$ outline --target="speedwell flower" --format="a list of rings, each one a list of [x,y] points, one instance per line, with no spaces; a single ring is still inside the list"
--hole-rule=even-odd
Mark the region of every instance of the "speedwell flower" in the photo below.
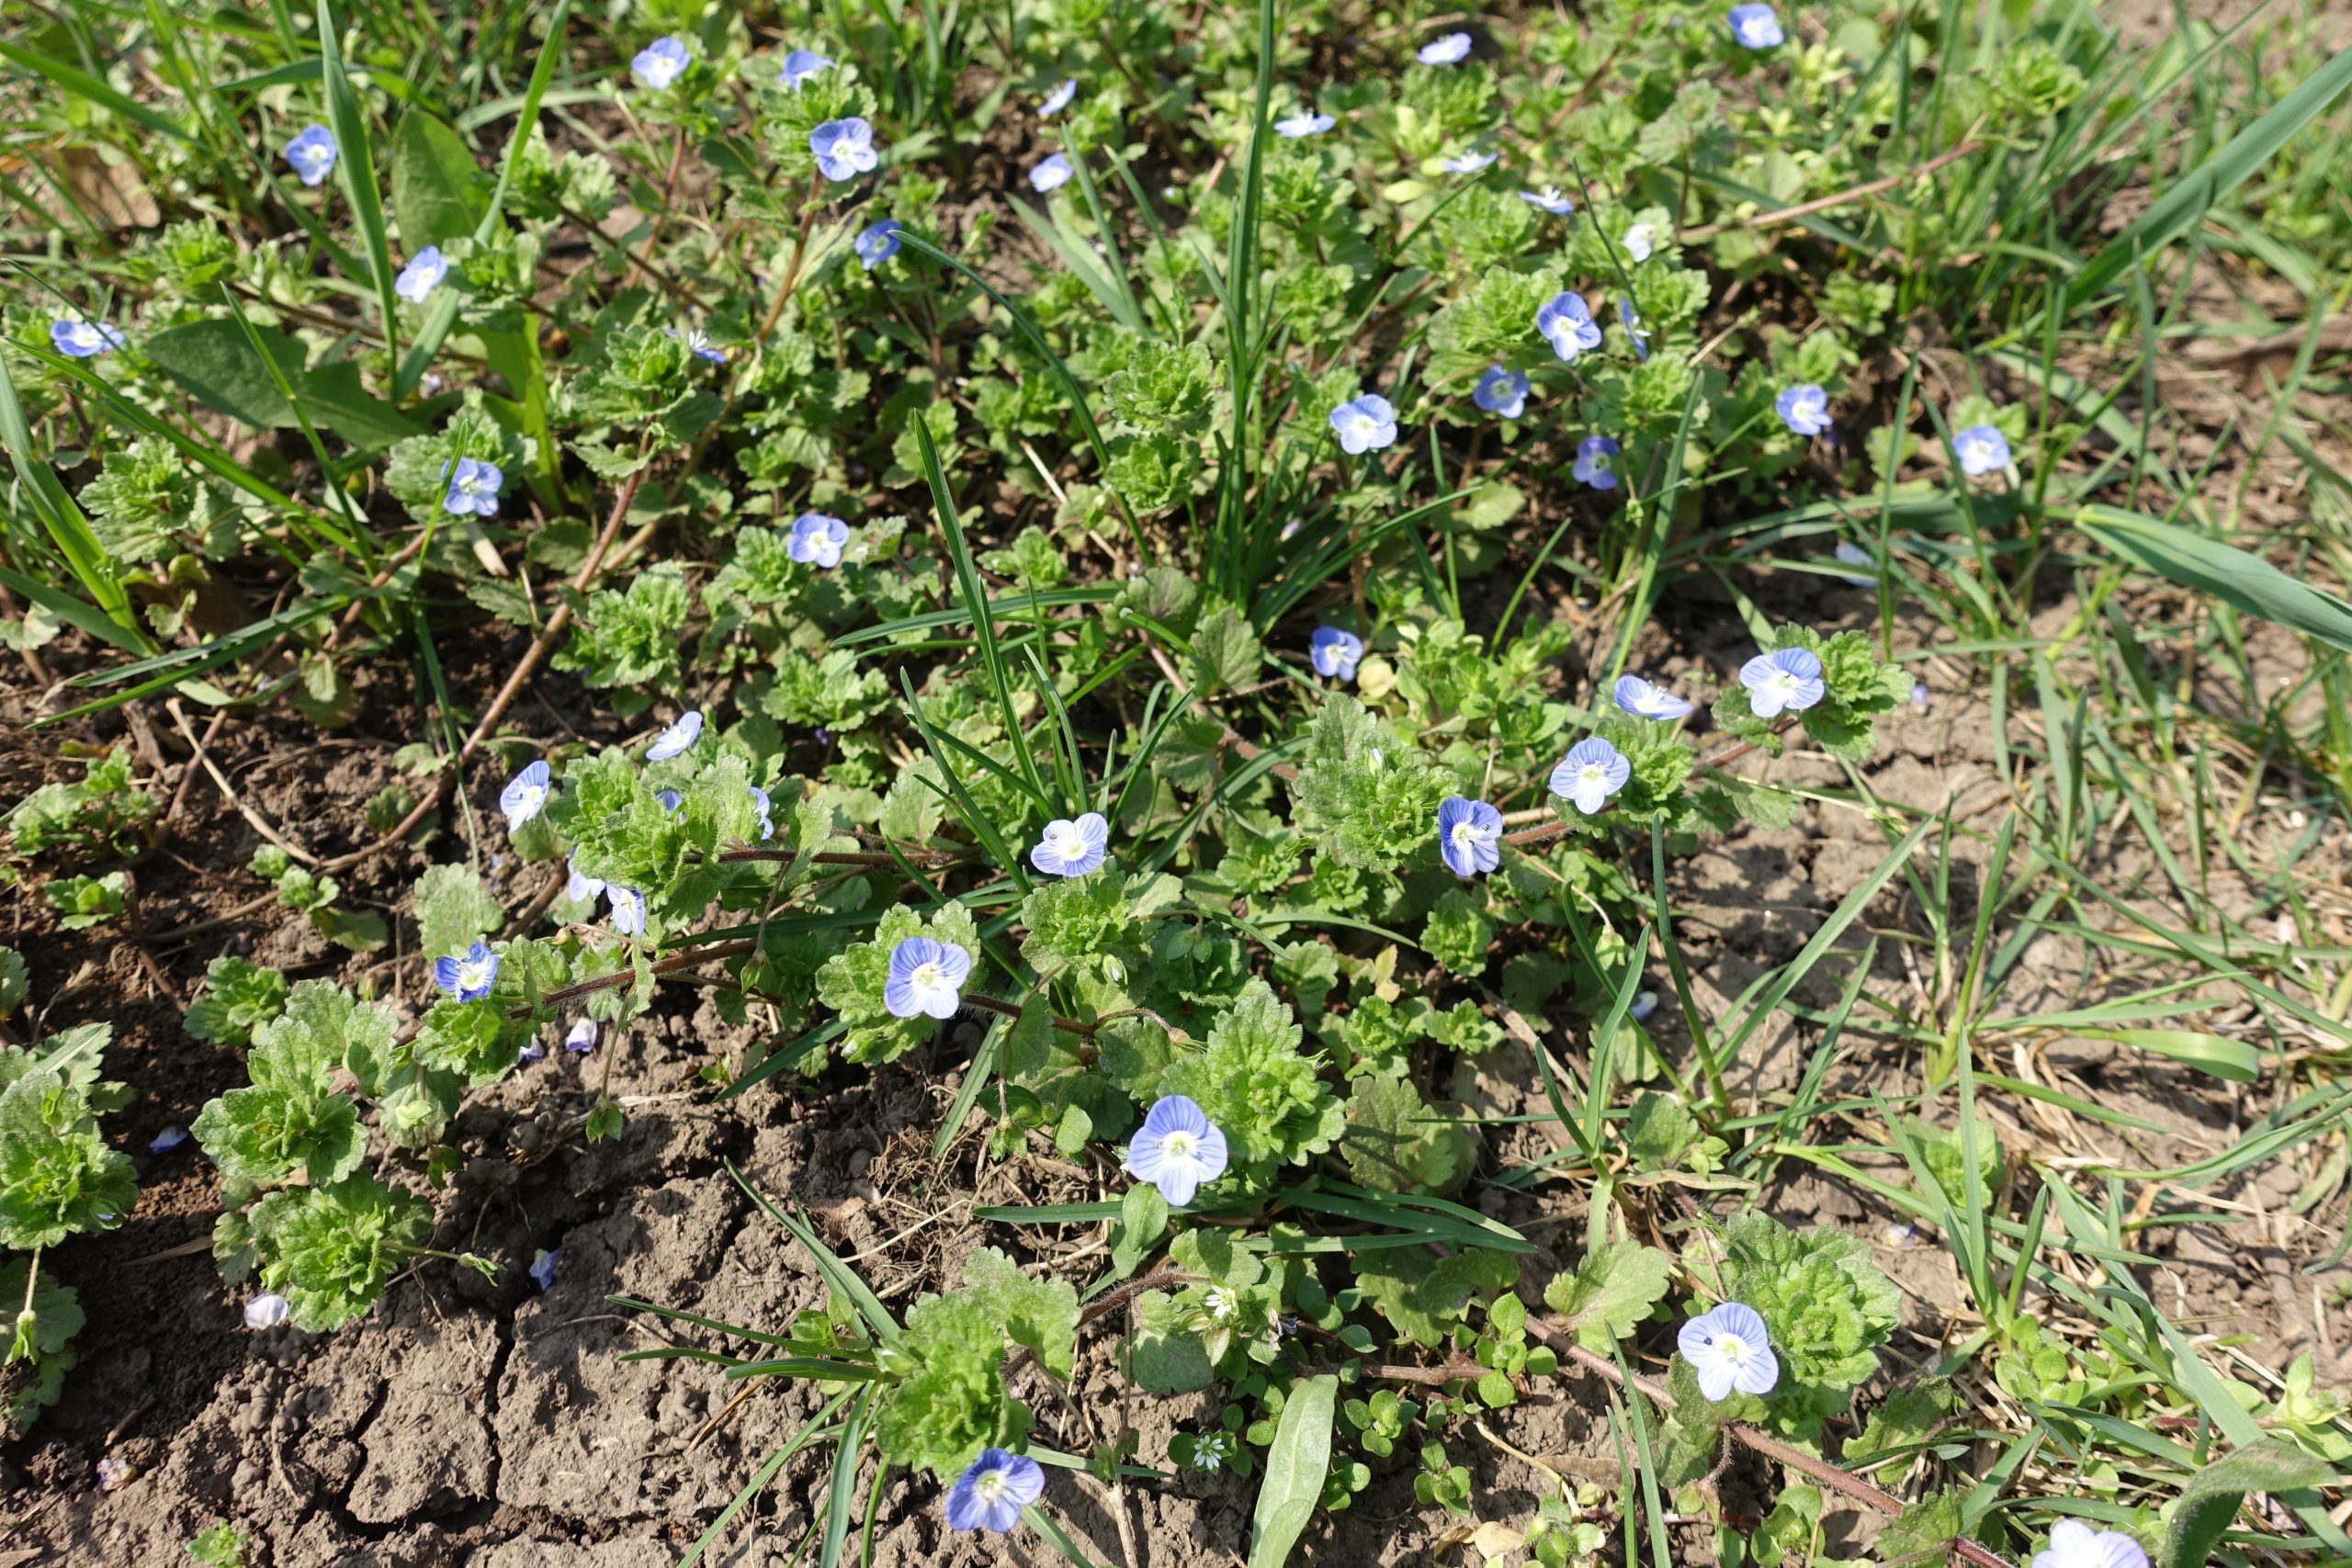
[[[1311,636],[1308,649],[1311,665],[1318,675],[1345,682],[1352,682],[1364,650],[1363,642],[1356,634],[1337,626],[1326,626],[1317,628]]]
[[[1779,393],[1775,400],[1775,412],[1792,433],[1809,437],[1820,434],[1830,427],[1827,393],[1821,386],[1806,383],[1790,387]]]
[[[532,1262],[526,1271],[542,1292],[551,1289],[560,1256],[560,1249],[537,1249]]]
[[[1073,99],[1078,89],[1078,83],[1074,79],[1066,79],[1039,104],[1036,112],[1040,118],[1050,118],[1068,107]]]
[[[842,183],[876,168],[878,161],[870,123],[860,116],[823,122],[809,132],[808,144],[820,172],[830,180]]]
[[[780,64],[778,80],[780,85],[797,92],[805,80],[832,67],[835,62],[829,58],[807,49],[795,48],[786,52]]]
[[[1272,128],[1279,135],[1288,139],[1305,139],[1321,134],[1331,129],[1336,122],[1334,116],[1302,109],[1296,114],[1274,122]]]
[[[1735,5],[1726,14],[1733,38],[1743,47],[1752,50],[1760,50],[1778,46],[1783,42],[1784,36],[1773,7],[1766,3]]]
[[[499,799],[500,808],[505,817],[510,832],[517,830],[540,814],[550,795],[550,774],[548,763],[543,760],[537,760],[525,766],[503,787]]]
[[[1580,441],[1572,468],[1573,477],[1597,490],[1617,489],[1619,480],[1613,467],[1614,458],[1623,448],[1613,437],[1594,434]]]
[[[394,289],[396,296],[420,305],[447,276],[450,267],[437,246],[427,245],[410,259],[396,276]]]
[[[1866,569],[1862,575],[1844,575],[1841,580],[1850,586],[1861,587],[1868,586],[1876,581],[1876,560],[1870,552],[1850,542],[1841,541],[1837,546],[1834,552],[1835,558],[1845,565]]]
[[[985,1449],[951,1486],[944,1506],[951,1530],[984,1529],[1000,1534],[1011,1532],[1023,1509],[1041,1495],[1045,1485],[1043,1469],[1035,1460],[994,1447]]]
[[[2148,1568],[2150,1559],[2137,1540],[2120,1531],[2096,1531],[2083,1521],[2068,1519],[2056,1522],[2052,1528],[2049,1549],[2034,1555],[2031,1568]]]
[[[444,500],[444,510],[450,514],[489,517],[497,514],[500,491],[503,485],[503,470],[497,464],[469,457],[458,459],[449,473],[447,489]]]
[[[243,1309],[243,1323],[248,1329],[259,1331],[276,1327],[287,1321],[290,1314],[290,1307],[286,1296],[276,1292],[265,1292],[250,1298]]]
[[[150,1154],[158,1155],[169,1152],[186,1142],[189,1134],[182,1128],[173,1124],[159,1131],[151,1140],[149,1150]]]
[[[1422,46],[1416,55],[1420,63],[1432,66],[1455,64],[1466,58],[1471,51],[1473,40],[1468,33],[1455,30]]]
[[[1103,815],[1089,811],[1073,819],[1056,819],[1048,823],[1029,855],[1034,867],[1046,874],[1071,877],[1088,874],[1103,865],[1106,857],[1109,826]]]
[[[1442,160],[1441,166],[1447,173],[1461,175],[1476,174],[1498,161],[1495,153],[1475,150],[1468,150]]]
[[[1622,245],[1634,263],[1639,264],[1650,259],[1655,251],[1656,232],[1654,226],[1645,222],[1637,222],[1629,227],[1623,237]]]
[[[1352,456],[1389,446],[1397,437],[1395,408],[1385,398],[1369,392],[1331,411],[1329,423],[1337,434],[1343,452]]]
[[[322,184],[332,171],[339,155],[338,146],[331,130],[323,124],[313,124],[294,137],[284,149],[284,157],[303,186],[314,187]]]
[[[660,38],[635,55],[631,62],[631,74],[642,87],[655,91],[666,90],[691,65],[693,56],[683,38],[672,35]]]
[[[1610,796],[1621,791],[1631,777],[1631,762],[1606,739],[1591,736],[1574,746],[1549,776],[1550,791],[1571,801],[1583,814],[1590,816],[1603,809]]]
[[[1996,426],[1982,423],[1953,434],[1952,444],[1963,474],[1969,477],[1977,477],[2005,468],[2011,462],[2011,452],[2005,436]]]
[[[901,939],[891,951],[885,991],[886,1010],[897,1018],[910,1018],[924,1014],[939,1021],[953,1017],[960,1005],[960,987],[972,968],[972,957],[961,945],[922,936]]]
[[[1759,718],[1774,718],[1785,711],[1801,711],[1817,705],[1826,694],[1821,660],[1812,652],[1800,649],[1785,649],[1754,657],[1742,666],[1738,679],[1749,693],[1752,711]]]
[[[122,346],[125,340],[119,332],[107,324],[77,318],[60,318],[52,322],[50,331],[52,344],[59,353],[74,358],[87,358],[105,354]]]
[[[885,217],[863,230],[854,243],[854,249],[866,271],[870,272],[897,254],[901,247],[902,227],[896,219]]]
[[[688,710],[658,735],[646,754],[648,761],[664,761],[683,753],[695,743],[704,727],[704,717],[699,710]]]
[[[667,814],[675,815],[681,808],[684,800],[681,792],[673,789],[663,789],[656,792],[655,798]]]
[[[1645,364],[1648,355],[1646,336],[1640,331],[1640,317],[1632,300],[1621,298],[1617,302],[1616,309],[1621,324],[1632,342],[1638,359]]]
[[[672,327],[663,329],[666,335],[684,343],[694,356],[709,363],[723,364],[729,362],[726,351],[712,345],[707,333],[700,329],[682,329]]]
[[[647,918],[647,907],[642,894],[637,889],[609,885],[605,890],[610,905],[609,923],[615,933],[634,937],[642,936]]]
[[[771,799],[767,793],[758,785],[747,785],[749,795],[758,815],[760,827],[759,838],[762,842],[773,838],[774,829]]]
[[[808,513],[796,517],[787,544],[787,553],[793,560],[825,570],[837,567],[849,536],[848,526],[842,519],[826,514]]]
[[[1124,1168],[1139,1179],[1156,1186],[1170,1204],[1180,1208],[1191,1203],[1200,1184],[1216,1179],[1227,1168],[1228,1154],[1226,1137],[1193,1100],[1180,1094],[1161,1098],[1152,1106],[1142,1127],[1130,1144]]]
[[[1067,183],[1074,175],[1074,168],[1067,153],[1054,152],[1029,169],[1026,178],[1033,188],[1040,193],[1050,193]]]
[[[1554,186],[1547,186],[1540,191],[1522,190],[1518,193],[1521,199],[1552,215],[1569,215],[1576,210],[1574,202]]]
[[[1525,374],[1495,365],[1483,373],[1473,393],[1473,400],[1476,406],[1505,419],[1518,419],[1523,412],[1531,383]]]
[[[500,956],[477,939],[464,954],[436,958],[434,967],[434,979],[439,988],[463,1001],[472,1001],[489,994],[500,966]]]
[[[582,1018],[568,1031],[562,1044],[567,1053],[574,1055],[585,1055],[594,1052],[598,1040],[600,1030],[596,1020]]]
[[[567,858],[567,882],[565,897],[575,902],[585,902],[593,900],[604,893],[606,886],[604,881],[588,875],[578,870],[575,851]]]
[[[1442,860],[1455,874],[1464,877],[1493,871],[1499,863],[1499,844],[1503,829],[1501,813],[1493,805],[1456,795],[1447,797],[1440,806],[1437,823]]]
[[[1600,347],[1601,333],[1582,296],[1573,291],[1562,291],[1538,308],[1534,320],[1535,328],[1552,345],[1558,359],[1572,363],[1581,353]]]
[[[1685,716],[1694,710],[1694,704],[1638,675],[1627,674],[1617,679],[1612,690],[1613,700],[1623,711],[1636,717],[1668,722]]]
[[[1678,1348],[1697,1374],[1702,1393],[1712,1402],[1722,1402],[1735,1390],[1758,1396],[1769,1393],[1778,1381],[1779,1368],[1765,1323],[1754,1310],[1739,1303],[1726,1302],[1685,1323],[1678,1333]]]

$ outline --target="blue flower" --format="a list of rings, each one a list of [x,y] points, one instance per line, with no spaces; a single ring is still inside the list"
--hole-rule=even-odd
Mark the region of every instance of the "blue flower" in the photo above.
[[[1530,389],[1529,379],[1524,374],[1495,365],[1483,373],[1473,393],[1473,400],[1476,406],[1505,419],[1517,419],[1521,415]]]
[[[1498,156],[1491,152],[1469,150],[1442,161],[1441,166],[1445,172],[1459,175],[1476,174],[1495,163]]]
[[[1726,14],[1733,38],[1742,46],[1751,50],[1760,50],[1778,46],[1783,42],[1784,35],[1771,5],[1758,3],[1735,6]]]
[[[546,760],[537,760],[525,766],[502,788],[499,803],[511,832],[517,830],[540,814],[550,795],[550,772]]]
[[[1637,358],[1645,364],[1648,355],[1646,337],[1640,330],[1640,318],[1633,302],[1627,299],[1619,299],[1616,308],[1621,325],[1632,341]]]
[[[450,472],[443,507],[448,514],[489,517],[497,514],[499,491],[503,485],[503,471],[497,464],[469,457],[458,459]]]
[[[313,188],[322,183],[334,168],[340,152],[331,130],[322,124],[313,124],[296,135],[284,148],[284,157],[303,186]]]
[[[646,89],[660,91],[669,88],[692,62],[692,54],[685,41],[680,37],[673,35],[660,38],[634,56],[631,62],[631,73],[636,81]]]
[[[797,92],[803,81],[833,66],[834,61],[807,49],[794,48],[782,58],[778,78],[780,85]]]
[[[1687,1321],[1678,1333],[1678,1348],[1697,1375],[1701,1393],[1711,1402],[1722,1402],[1735,1390],[1758,1396],[1770,1392],[1779,1380],[1779,1368],[1765,1322],[1753,1309],[1736,1302],[1724,1302],[1701,1316]]]
[[[1910,695],[1911,705],[1917,713],[1924,714],[1928,711],[1930,697],[1930,690],[1924,682],[1915,681]]]
[[[1535,328],[1552,345],[1558,359],[1572,363],[1581,353],[1600,347],[1601,333],[1582,296],[1573,291],[1562,291],[1538,308],[1534,320]]]
[[[258,1331],[276,1327],[286,1322],[290,1314],[290,1305],[285,1295],[276,1292],[264,1292],[250,1298],[243,1309],[243,1323],[248,1329]]]
[[[683,800],[682,793],[673,789],[663,789],[656,792],[655,798],[667,814],[674,815],[680,810]]]
[[[397,276],[394,286],[396,296],[420,305],[446,277],[450,267],[437,246],[428,245],[413,256]]]
[[[787,552],[791,559],[820,569],[831,569],[839,566],[843,547],[849,539],[849,531],[844,520],[825,514],[809,513],[800,514],[794,523],[787,544]]]
[[[866,271],[870,272],[899,252],[903,228],[895,218],[886,217],[868,226],[854,241],[854,249]]]
[[[1554,186],[1547,186],[1540,191],[1521,190],[1520,198],[1553,215],[1570,215],[1576,210],[1574,202]]]
[[[1612,437],[1597,434],[1584,438],[1579,444],[1571,472],[1576,479],[1596,490],[1611,490],[1618,487],[1619,479],[1613,466],[1614,457],[1621,452],[1620,443]]]
[[[1303,109],[1298,113],[1274,122],[1272,128],[1280,135],[1288,139],[1303,139],[1319,135],[1330,130],[1336,122],[1334,116]]]
[[[1646,222],[1635,222],[1625,231],[1621,243],[1628,256],[1637,265],[1649,259],[1655,253],[1656,231],[1654,226]]]
[[[1820,386],[1807,383],[1789,387],[1777,395],[1774,406],[1777,414],[1791,432],[1801,436],[1812,437],[1820,434],[1830,427],[1827,393]]]
[[[1055,819],[1047,824],[1030,853],[1031,863],[1042,874],[1069,877],[1089,874],[1105,863],[1109,827],[1104,816],[1090,811],[1073,819]]]
[[[1779,716],[1784,711],[1802,711],[1821,703],[1826,694],[1822,662],[1813,652],[1799,649],[1786,649],[1752,658],[1743,665],[1738,677],[1750,694],[1751,708],[1756,716],[1768,719]]]
[[[1421,47],[1416,55],[1420,63],[1432,66],[1455,64],[1466,58],[1472,50],[1472,39],[1466,32],[1457,31],[1445,35]]]
[[[649,761],[665,761],[683,753],[695,744],[704,728],[704,718],[699,710],[689,710],[658,734],[646,755]]]
[[[105,323],[73,318],[60,318],[51,323],[50,333],[52,344],[59,353],[74,358],[87,358],[105,354],[123,346],[124,337],[119,331]]]
[[[1620,677],[1613,685],[1612,696],[1617,705],[1627,714],[1645,719],[1668,721],[1685,716],[1693,711],[1696,705],[1638,675],[1628,674]]]
[[[1343,451],[1351,456],[1389,446],[1396,438],[1396,411],[1390,401],[1376,394],[1366,394],[1332,410],[1329,423],[1337,434]]]
[[[647,908],[642,894],[636,889],[608,885],[606,893],[610,905],[610,926],[616,934],[634,937],[643,935],[647,916]]]
[[[1631,764],[1608,739],[1593,736],[1577,743],[1555,768],[1548,782],[1552,793],[1570,800],[1583,815],[1594,815],[1603,809],[1611,796],[1622,790],[1630,778]]]
[[[567,870],[568,877],[565,897],[575,902],[585,902],[594,899],[605,892],[606,885],[604,881],[585,874],[577,868],[575,850],[567,859]]]
[[[1645,1022],[1656,1010],[1659,999],[1657,991],[1645,989],[1638,992],[1628,1009],[1628,1016],[1636,1023]]]
[[[874,146],[871,123],[860,116],[824,122],[810,131],[808,143],[824,177],[836,182],[847,181],[877,166],[878,155]]]
[[[1449,795],[1440,806],[1437,821],[1442,860],[1458,875],[1465,877],[1495,870],[1499,862],[1499,844],[1503,829],[1501,814],[1493,805]]]
[[[500,966],[500,957],[478,939],[463,955],[440,957],[435,961],[434,980],[439,988],[463,1001],[472,1001],[489,994]]]
[[[772,839],[774,831],[771,799],[765,791],[756,785],[748,785],[749,794],[758,814],[760,828],[759,838],[763,842]]]
[[[1050,193],[1067,183],[1076,172],[1067,153],[1054,152],[1029,169],[1026,178],[1033,188],[1041,193]]]
[[[568,1032],[563,1042],[564,1050],[571,1055],[584,1055],[592,1053],[597,1044],[600,1032],[599,1024],[593,1019],[584,1018],[578,1021]]]
[[[712,345],[706,333],[699,329],[682,330],[673,327],[663,329],[667,336],[684,342],[694,356],[710,363],[724,364],[728,362],[728,355],[724,350]]]
[[[543,1059],[546,1055],[546,1046],[538,1040],[534,1038],[518,1048],[517,1059],[520,1064],[535,1063]]]
[[[1365,646],[1357,635],[1338,626],[1325,626],[1317,628],[1311,636],[1309,645],[1310,661],[1317,675],[1344,682],[1353,682]]]
[[[1078,89],[1076,79],[1066,79],[1038,105],[1036,112],[1040,118],[1050,118],[1068,107],[1073,99]]]
[[[542,1293],[551,1288],[560,1256],[560,1249],[537,1249],[527,1272]]]
[[[155,1155],[164,1154],[179,1146],[187,1141],[188,1134],[182,1127],[174,1125],[165,1127],[153,1135],[149,1145],[149,1153]]]
[[[1181,1208],[1191,1203],[1200,1184],[1216,1179],[1227,1168],[1228,1158],[1227,1140],[1194,1100],[1182,1095],[1170,1095],[1157,1100],[1129,1146],[1123,1168],[1139,1180],[1154,1185],[1170,1205]]]
[[[972,968],[972,956],[962,946],[919,935],[899,941],[890,953],[884,999],[888,1012],[901,1019],[925,1015],[940,1021],[954,1017],[960,1005],[960,987]]]
[[[1864,587],[1873,584],[1877,580],[1877,560],[1870,552],[1852,543],[1840,541],[1834,550],[1835,558],[1845,565],[1867,569],[1864,575],[1844,575],[1841,580],[1850,586]]]
[[[2011,452],[2004,434],[1994,425],[1981,424],[1958,432],[1951,440],[1964,476],[1976,477],[2006,468],[2011,461]]]
[[[1023,1509],[1041,1495],[1045,1485],[1043,1469],[1035,1460],[994,1447],[985,1449],[951,1486],[944,1506],[950,1529],[959,1531],[984,1529],[1001,1534],[1011,1532]]]

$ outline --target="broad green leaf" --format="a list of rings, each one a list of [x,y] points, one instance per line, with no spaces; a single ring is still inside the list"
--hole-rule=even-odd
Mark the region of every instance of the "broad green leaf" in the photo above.
[[[1606,1354],[1617,1339],[1630,1336],[1667,1292],[1671,1262],[1661,1250],[1625,1239],[1589,1251],[1573,1273],[1559,1274],[1544,1291],[1545,1304],[1564,1318],[1563,1325],[1589,1348]]]
[[[161,370],[206,406],[257,429],[296,428],[301,423],[242,326],[236,321],[215,319],[172,328],[149,339],[144,347]],[[313,423],[368,450],[423,433],[390,405],[362,388],[357,366],[346,361],[304,369],[306,352],[301,344],[281,333],[256,326],[252,330],[289,385],[295,388]]]
[[[1253,1515],[1253,1534],[1247,1568],[1282,1568],[1320,1500],[1329,1464],[1338,1379],[1326,1374],[1302,1380],[1291,1388],[1265,1461],[1265,1473]]]
[[[2272,1437],[2241,1449],[2194,1472],[2185,1484],[2163,1543],[2161,1568],[2202,1568],[2249,1492],[2285,1493],[2331,1483],[2335,1478],[2336,1467],[2301,1450],[2284,1438]]]
[[[404,254],[411,256],[428,244],[443,244],[475,233],[489,208],[486,180],[463,140],[429,114],[414,110],[402,118],[392,138],[390,178],[392,206]]]

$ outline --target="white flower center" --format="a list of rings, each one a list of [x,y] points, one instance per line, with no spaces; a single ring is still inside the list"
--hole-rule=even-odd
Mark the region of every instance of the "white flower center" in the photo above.
[[[985,1504],[993,1505],[1002,1497],[1008,1485],[1007,1472],[1000,1469],[985,1472],[974,1480],[974,1494]]]
[[[1056,851],[1057,857],[1066,862],[1076,862],[1086,858],[1088,852],[1087,842],[1082,833],[1073,828],[1059,834]]]
[[[487,984],[490,978],[489,966],[486,962],[460,963],[458,973],[461,987],[468,989],[478,988]]]
[[[917,966],[910,976],[910,984],[919,990],[937,989],[944,984],[944,971],[937,962],[926,962]]]
[[[1795,675],[1785,670],[1776,670],[1770,677],[1767,683],[1770,690],[1784,696],[1793,695],[1797,684]]]
[[[1605,787],[1608,781],[1605,771],[1601,765],[1597,763],[1587,763],[1578,776],[1583,783],[1600,785]]]
[[[1206,1309],[1211,1316],[1219,1321],[1229,1320],[1238,1311],[1238,1297],[1231,1289],[1220,1286],[1210,1289],[1205,1301]]]
[[[1190,1160],[1196,1156],[1197,1149],[1194,1134],[1187,1131],[1176,1130],[1166,1134],[1162,1142],[1163,1156],[1169,1159]]]
[[[1754,1354],[1752,1348],[1738,1335],[1730,1333],[1719,1334],[1715,1343],[1715,1348],[1723,1359],[1736,1369],[1745,1366]]]

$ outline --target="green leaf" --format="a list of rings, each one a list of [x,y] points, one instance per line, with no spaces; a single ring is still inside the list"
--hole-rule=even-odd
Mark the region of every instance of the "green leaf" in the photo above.
[[[103,547],[80,507],[68,493],[51,465],[39,458],[5,354],[0,355],[0,446],[5,446],[20,486],[76,579],[107,616],[114,630],[99,632],[109,641],[137,655],[153,651],[132,615],[127,595]]]
[[[1565,1318],[1564,1325],[1587,1348],[1607,1355],[1616,1340],[1630,1336],[1667,1292],[1672,1263],[1661,1250],[1625,1239],[1591,1249],[1574,1272],[1558,1275],[1544,1292],[1546,1305]]]
[[[2085,506],[2075,514],[2074,523],[2095,542],[2144,570],[2230,604],[2245,613],[2279,623],[2337,649],[2352,649],[2352,603],[2285,572],[2261,558],[2189,528],[2114,507]],[[2352,59],[2350,50],[2328,69]]]
[[[362,448],[372,450],[420,434],[419,428],[361,386],[358,367],[345,360],[305,370],[306,348],[288,334],[256,325],[252,336],[234,320],[211,319],[172,328],[148,338],[144,349],[163,372],[204,405],[261,430],[297,428],[301,422],[252,343],[257,337],[313,421]]]
[[[379,308],[381,326],[387,344],[397,361],[398,315],[392,264],[368,123],[345,71],[341,51],[342,24],[330,0],[316,0],[315,29],[327,115],[340,153],[334,170],[363,240]],[[316,423],[333,423],[314,413]]]
[[[1961,1488],[1942,1490],[1908,1506],[1881,1531],[1873,1548],[1876,1560],[1891,1568],[1895,1564],[1917,1562],[1932,1557],[1939,1559],[1960,1534],[1962,1523],[1962,1507],[1966,1493]]]
[[[416,882],[414,896],[420,953],[429,957],[465,953],[475,941],[499,929],[505,917],[502,907],[484,886],[480,876],[467,865],[452,863],[429,867]]]
[[[2306,1452],[2283,1438],[2272,1437],[2241,1449],[2194,1472],[2184,1485],[2163,1543],[2160,1568],[2202,1568],[2249,1493],[2283,1493],[2331,1483],[2336,1478],[2336,1467]]]
[[[1337,1376],[1326,1374],[1301,1380],[1290,1388],[1265,1462],[1265,1472],[1253,1514],[1253,1533],[1247,1568],[1283,1568],[1321,1497],[1329,1464],[1338,1383]]]
[[[414,109],[402,118],[392,138],[390,177],[392,206],[404,252],[411,256],[423,248],[472,236],[489,209],[487,182],[465,142],[436,118]]]
[[[974,1252],[965,1262],[964,1285],[1012,1341],[1036,1353],[1040,1366],[1057,1379],[1066,1382],[1072,1376],[1080,1308],[1074,1285],[1051,1277],[1033,1279],[1023,1274],[1012,1258],[994,1247]]]

